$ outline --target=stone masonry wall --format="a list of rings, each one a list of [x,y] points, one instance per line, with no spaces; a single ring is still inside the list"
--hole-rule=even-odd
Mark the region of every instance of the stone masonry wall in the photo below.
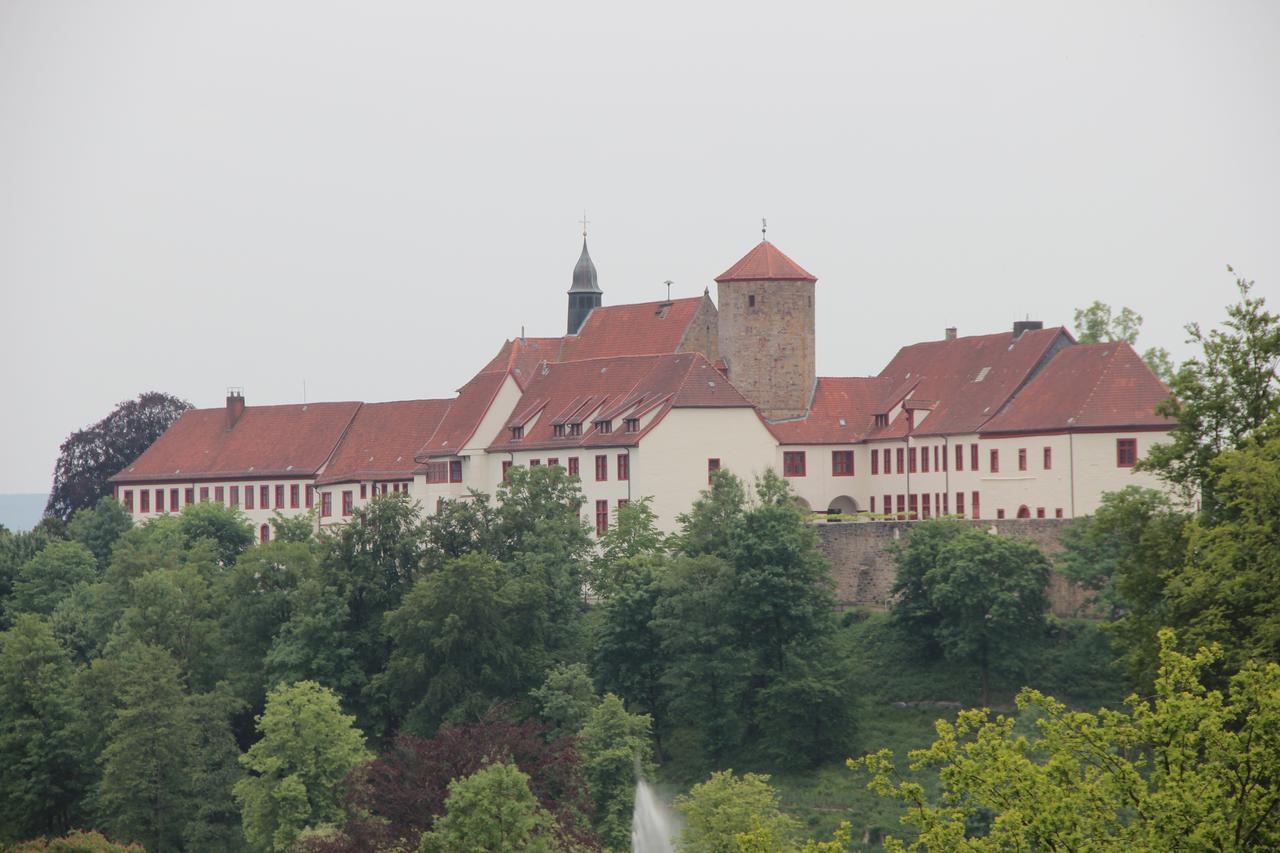
[[[836,586],[836,596],[841,605],[887,609],[896,569],[890,547],[908,537],[916,522],[899,522],[855,522],[817,523],[821,549],[828,559]],[[985,530],[993,530],[999,535],[1031,540],[1048,556],[1063,550],[1058,538],[1062,529],[1071,520],[1055,519],[1006,519],[993,521],[972,521],[967,523]],[[1052,572],[1048,592],[1052,613],[1059,616],[1083,615],[1091,593]]]
[[[680,352],[700,352],[713,364],[720,356],[718,341],[718,319],[716,306],[707,295],[703,299],[689,323],[685,336],[679,347]]]
[[[815,284],[811,281],[728,281],[718,283],[719,350],[729,365],[729,380],[770,419],[804,416],[814,387],[816,371],[815,355],[814,306]]]

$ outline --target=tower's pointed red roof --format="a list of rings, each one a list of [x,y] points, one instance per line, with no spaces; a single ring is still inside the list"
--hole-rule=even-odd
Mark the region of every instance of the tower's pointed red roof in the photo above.
[[[816,277],[810,274],[791,259],[766,240],[763,240],[729,269],[714,280],[718,282],[733,281],[816,281]]]

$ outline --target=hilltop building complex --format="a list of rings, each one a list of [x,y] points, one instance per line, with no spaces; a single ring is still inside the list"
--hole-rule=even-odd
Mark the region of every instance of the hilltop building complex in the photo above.
[[[606,307],[585,239],[569,293],[566,335],[509,340],[452,399],[248,406],[239,391],[228,392],[225,408],[188,411],[137,460],[111,479],[117,498],[140,520],[203,501],[222,501],[243,509],[265,541],[273,511],[292,514],[316,510],[321,525],[339,524],[376,495],[405,491],[431,514],[446,500],[466,499],[471,490],[492,494],[511,466],[560,465],[582,480],[584,519],[601,535],[620,503],[648,496],[663,528],[670,531],[718,468],[749,478],[771,468],[786,478],[803,504],[816,511],[872,517],[1068,518],[1093,512],[1103,493],[1134,484],[1158,487],[1158,480],[1132,468],[1154,442],[1165,440],[1172,424],[1155,409],[1169,392],[1127,343],[1077,344],[1067,329],[1026,321],[1000,333],[962,337],[949,328],[942,339],[907,345],[874,377],[818,377],[815,358],[816,279],[765,239],[716,279],[717,295]]]

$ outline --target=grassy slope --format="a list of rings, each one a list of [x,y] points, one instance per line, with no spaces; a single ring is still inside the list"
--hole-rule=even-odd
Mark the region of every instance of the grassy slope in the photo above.
[[[841,628],[841,642],[851,670],[863,689],[857,742],[862,753],[891,748],[904,767],[906,753],[932,742],[936,718],[954,716],[956,709],[934,705],[906,706],[894,703],[954,701],[976,706],[979,697],[977,671],[941,660],[922,660],[913,645],[891,628],[885,614],[875,614]],[[1080,708],[1119,704],[1126,690],[1122,673],[1110,663],[1114,656],[1096,625],[1081,621],[1057,622],[1052,641],[1024,671],[1030,674],[993,678],[993,705],[998,709],[1011,708],[1013,695],[1025,683]],[[842,819],[853,824],[855,843],[867,837],[873,850],[884,833],[905,834],[898,820],[901,811],[896,803],[878,798],[865,789],[867,774],[848,771],[842,758],[809,771],[773,774],[773,782],[780,790],[785,810],[801,821],[810,837],[826,838]],[[741,767],[734,770],[770,772],[766,767]],[[937,790],[928,777],[920,777],[930,790]]]

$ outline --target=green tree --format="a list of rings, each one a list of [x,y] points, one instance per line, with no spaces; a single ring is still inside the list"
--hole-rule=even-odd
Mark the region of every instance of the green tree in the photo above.
[[[16,845],[7,849],[17,853],[145,853],[144,848],[136,844],[120,844],[111,841],[100,833],[95,831],[72,830],[62,837],[51,839],[40,839]]]
[[[1077,712],[1034,690],[1022,690],[1017,700],[1021,715],[1035,719],[1033,736],[1025,735],[1014,718],[978,710],[961,711],[955,723],[937,722],[938,739],[928,748],[910,753],[912,769],[937,768],[943,789],[941,803],[930,800],[920,782],[899,777],[888,749],[848,764],[871,770],[870,789],[908,805],[902,821],[920,832],[914,843],[886,840],[887,850],[1275,850],[1280,842],[1280,666],[1252,664],[1232,679],[1227,693],[1207,689],[1202,682],[1203,671],[1213,663],[1214,653],[1203,649],[1191,657],[1175,651],[1172,631],[1161,633],[1160,671],[1152,698],[1129,697],[1125,711]],[[986,837],[973,837],[966,829],[985,814],[995,816]]]
[[[178,528],[187,541],[193,543],[204,538],[213,544],[219,565],[228,567],[234,564],[237,557],[254,543],[254,537],[252,527],[242,512],[236,507],[227,506],[217,502],[196,503],[185,507],[179,517]]]
[[[620,577],[634,570],[634,566],[650,561],[665,550],[666,538],[656,526],[657,517],[651,508],[651,498],[643,497],[618,507],[612,524],[600,540],[600,552],[594,562],[591,583],[595,591],[603,597],[610,596]]]
[[[72,666],[66,650],[56,641],[48,625],[33,614],[19,615],[11,628],[0,634],[0,840],[12,841],[66,830],[77,815],[77,803],[84,792],[90,776],[81,742],[75,732],[75,704],[71,690]]]
[[[317,528],[317,512],[313,509],[303,514],[292,516],[286,516],[278,510],[274,511],[271,521],[273,533],[272,541],[280,541],[292,543],[306,543],[312,541]]]
[[[119,537],[133,526],[131,515],[112,496],[104,496],[92,507],[78,510],[72,518],[67,528],[68,537],[82,544],[91,551],[97,561],[99,572],[104,572],[110,560],[112,548]]]
[[[517,851],[532,853],[550,853],[555,825],[554,817],[541,808],[529,785],[529,777],[511,763],[494,763],[466,778],[450,781],[445,814],[436,820],[432,830],[423,835],[420,846],[421,853],[454,853],[459,850],[474,853],[507,853]]]
[[[1082,344],[1119,341],[1132,345],[1136,343],[1144,318],[1128,307],[1122,307],[1118,314],[1113,314],[1110,305],[1095,300],[1088,308],[1076,310],[1074,320],[1077,341]],[[1168,383],[1174,373],[1170,354],[1162,347],[1151,347],[1143,353],[1142,358],[1161,380]]]
[[[1200,347],[1202,354],[1185,362],[1170,383],[1171,396],[1157,410],[1176,419],[1170,442],[1154,445],[1137,468],[1154,472],[1179,489],[1188,501],[1199,494],[1205,511],[1212,516],[1217,512],[1216,475],[1212,460],[1221,453],[1280,434],[1280,317],[1265,310],[1265,299],[1249,296],[1254,282],[1236,278],[1240,302],[1227,308],[1227,319],[1221,328],[1205,332],[1197,322],[1187,326],[1190,342]]]
[[[101,755],[102,771],[98,800],[104,824],[113,836],[142,843],[149,850],[159,851],[179,848],[192,804],[192,789],[189,762],[196,735],[195,722],[181,685],[179,667],[167,650],[138,643],[120,652],[120,681],[114,686],[119,707],[107,728],[107,743]]]
[[[354,717],[342,713],[336,694],[314,682],[306,681],[290,686],[279,686],[269,694],[264,712],[256,719],[261,737],[239,760],[252,774],[236,783],[233,792],[241,807],[245,838],[254,850],[286,851],[303,829],[340,821],[342,814],[339,798],[341,781],[355,767],[374,757],[366,750],[364,737],[354,725]]]
[[[49,616],[61,601],[67,597],[79,586],[95,582],[98,577],[98,566],[93,554],[78,541],[53,541],[34,556],[19,570],[8,605],[11,613],[29,612]]]
[[[708,554],[727,556],[730,533],[741,518],[746,506],[746,491],[741,480],[726,469],[712,472],[710,486],[701,492],[698,500],[694,502],[689,512],[676,516],[682,528],[674,542],[675,549],[688,556]]]
[[[580,734],[583,771],[595,806],[595,826],[601,842],[606,848],[625,849],[629,847],[637,772],[652,774],[651,717],[628,713],[620,699],[607,693],[586,719]]]
[[[52,537],[46,525],[39,525],[31,531],[14,533],[0,525],[0,630],[8,624],[6,615],[9,610],[9,600],[12,594],[13,586],[22,567],[49,543]]]
[[[790,845],[799,831],[799,824],[780,809],[777,791],[769,784],[769,775],[749,773],[737,778],[731,769],[712,773],[708,780],[693,787],[688,794],[676,797],[674,807],[684,815],[685,822],[679,840],[679,849],[701,853],[737,853],[744,849],[739,841],[750,841],[745,836],[767,837],[772,845],[769,850],[796,848]]]
[[[587,666],[581,663],[559,665],[549,670],[543,684],[530,693],[540,709],[540,716],[551,726],[554,733],[573,735],[579,731],[590,712],[598,701]]]
[[[897,556],[900,574],[893,590],[902,611],[895,614],[899,625],[925,628],[948,658],[978,666],[983,704],[989,703],[989,675],[992,668],[1014,666],[1044,636],[1049,566],[1043,554],[1031,543],[993,535],[954,521],[941,520],[921,523]],[[913,545],[919,531],[925,531],[921,546]],[[910,597],[923,593],[924,601]]]
[[[147,392],[135,399],[123,402],[99,422],[71,434],[61,446],[55,469],[52,489],[45,511],[46,515],[69,521],[77,510],[91,507],[112,492],[107,480],[130,465],[192,405],[165,393]]]
[[[664,561],[646,560],[635,565],[634,570],[617,579],[613,593],[602,603],[595,647],[594,670],[601,692],[616,693],[628,706],[653,716],[658,749],[661,753],[661,739],[656,735],[666,723],[662,681],[665,669],[661,638],[654,626],[655,610],[661,594],[658,579],[666,569]]]
[[[194,726],[194,736],[189,757],[192,804],[182,836],[186,849],[232,851],[245,849],[239,809],[232,793],[235,786],[245,775],[239,763],[240,752],[230,726],[230,718],[241,710],[242,704],[222,690],[188,697],[188,703]]]
[[[160,569],[146,573],[131,584],[131,602],[120,615],[113,632],[119,639],[157,646],[170,652],[194,686],[207,689],[212,687],[220,672],[219,661],[223,646],[218,619],[218,609],[208,582],[195,566],[187,564],[175,569]]]
[[[388,696],[392,709],[409,731],[429,737],[441,722],[460,722],[477,719],[494,700],[526,694],[541,671],[538,637],[527,630],[529,609],[538,607],[544,599],[512,576],[508,568],[488,555],[472,554],[446,563],[442,569],[420,580],[404,599],[400,608],[387,614],[385,627],[395,646],[385,671],[374,679],[374,689]]]

